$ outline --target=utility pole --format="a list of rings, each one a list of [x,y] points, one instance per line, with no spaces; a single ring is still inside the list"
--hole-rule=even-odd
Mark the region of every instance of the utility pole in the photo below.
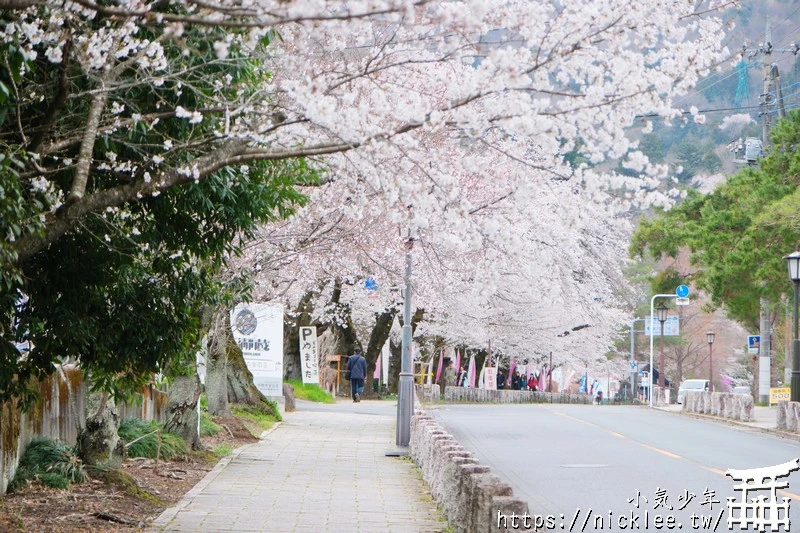
[[[780,76],[777,64],[772,63],[771,56],[773,52],[790,52],[796,55],[800,49],[796,43],[793,48],[777,49],[772,47],[770,24],[767,19],[765,41],[756,48],[743,47],[743,54],[752,57],[763,55],[764,79],[764,90],[760,100],[762,124],[762,154],[768,151],[770,144],[770,130],[774,122],[773,115],[777,114],[778,118],[785,118],[785,111]],[[758,376],[758,389],[759,401],[765,402],[769,401],[771,353],[771,304],[768,298],[760,297],[760,311],[759,332],[760,338]]]
[[[646,318],[635,318],[631,321],[630,330],[630,355],[631,377],[631,399],[636,398],[636,392],[638,389],[636,385],[638,371],[637,370],[637,366],[635,355],[635,333],[638,333],[635,329],[635,323],[641,321],[643,322],[647,320]],[[646,332],[646,330],[642,330],[638,332]]]

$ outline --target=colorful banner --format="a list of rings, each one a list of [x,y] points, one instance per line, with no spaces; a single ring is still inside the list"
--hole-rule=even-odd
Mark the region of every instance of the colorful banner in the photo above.
[[[376,360],[375,371],[374,369],[373,375],[373,379],[380,379],[381,375],[381,366],[382,354],[380,354]]]
[[[475,388],[476,382],[476,370],[475,357],[476,356],[472,355],[469,360],[468,375],[468,384],[470,388]]]

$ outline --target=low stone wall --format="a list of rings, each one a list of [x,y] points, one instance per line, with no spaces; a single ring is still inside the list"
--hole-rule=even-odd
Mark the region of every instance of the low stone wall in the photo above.
[[[490,390],[448,386],[445,390],[444,398],[446,402],[487,403],[566,403],[591,404],[593,400],[593,395],[577,394],[506,390]]]
[[[706,414],[723,418],[745,421],[752,421],[754,404],[752,396],[745,394],[735,394],[723,392],[686,391],[683,396],[682,410],[685,412]]]
[[[418,399],[425,403],[437,403],[441,401],[441,387],[437,384],[415,384],[415,392]]]
[[[796,433],[800,433],[800,402],[784,401],[778,403],[777,422],[777,428],[786,431]]]
[[[488,467],[480,465],[476,459],[435,421],[422,411],[417,410],[412,418],[410,447],[412,458],[420,468],[433,496],[456,533],[484,533],[511,530],[511,514],[521,517],[528,513],[528,506],[525,501],[514,497],[512,487],[490,472]]]

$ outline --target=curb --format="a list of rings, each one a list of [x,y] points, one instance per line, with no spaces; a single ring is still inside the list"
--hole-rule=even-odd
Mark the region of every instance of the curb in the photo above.
[[[263,432],[259,437],[259,441],[244,445],[234,450],[228,455],[220,459],[211,471],[206,474],[196,485],[185,494],[178,503],[162,512],[148,527],[153,530],[160,531],[169,524],[176,515],[190,504],[196,496],[204,490],[222,471],[229,463],[247,449],[258,444],[275,429],[282,424],[282,421],[277,423],[271,428]]]
[[[657,408],[659,411],[675,415],[692,417],[696,419],[707,420],[725,424],[731,426],[740,427],[758,431],[791,440],[800,440],[800,434],[789,432],[775,428],[765,428],[756,426],[752,426],[747,423],[735,420],[721,418],[706,414],[681,411],[671,411],[661,408]]]

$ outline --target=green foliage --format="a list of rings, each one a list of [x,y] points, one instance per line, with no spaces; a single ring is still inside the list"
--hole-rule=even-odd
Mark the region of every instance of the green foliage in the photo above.
[[[15,476],[9,485],[9,490],[17,490],[34,481],[38,481],[47,486],[55,488],[67,488],[70,483],[84,483],[87,479],[85,469],[74,448],[58,441],[41,437],[37,437],[28,444],[22,456]]]
[[[708,142],[701,142],[700,139],[692,135],[687,135],[675,149],[676,165],[681,167],[676,176],[679,181],[684,184],[688,184],[695,175],[701,171],[713,172],[717,170],[721,167],[721,161],[717,155],[713,152],[713,145]]]
[[[118,432],[120,437],[126,444],[128,456],[135,457],[158,458],[168,460],[178,455],[182,455],[188,453],[188,446],[182,437],[165,431],[163,427],[154,421],[144,421],[135,417],[121,421]]]
[[[200,430],[199,432],[201,437],[213,436],[217,434],[222,431],[222,427],[214,422],[211,416],[208,412],[201,410],[200,417]]]
[[[238,238],[247,238],[259,224],[286,217],[306,201],[296,186],[315,182],[318,174],[303,160],[250,162],[246,165],[224,166],[200,180],[148,195],[112,208],[101,202],[78,220],[58,219],[66,207],[62,205],[75,173],[73,161],[78,155],[77,141],[43,157],[32,156],[43,144],[81,137],[95,83],[68,54],[59,66],[45,60],[43,48],[35,61],[27,61],[12,41],[0,43],[0,272],[0,402],[16,396],[26,405],[34,398],[30,380],[53,372],[53,363],[66,356],[77,358],[95,387],[121,396],[142,386],[155,373],[170,375],[184,370],[195,354],[202,327],[200,309],[246,293],[246,281],[220,279],[226,257],[239,253]],[[248,98],[269,75],[262,65],[244,54],[232,43],[226,61],[219,61],[212,43],[225,38],[230,29],[188,27],[180,39],[161,39],[162,28],[142,26],[137,38],[163,42],[169,66],[161,86],[143,82],[134,69],[122,71],[117,84],[125,90],[110,90],[108,106],[124,106],[127,116],[152,117],[119,128],[105,128],[95,143],[86,199],[97,198],[158,177],[159,173],[187,168],[219,146],[217,134],[227,117],[220,102]],[[21,242],[39,242],[59,221],[69,225],[68,231],[25,261],[19,261]],[[180,106],[186,109],[212,108],[198,124],[169,113]],[[22,357],[15,343],[29,342],[34,348]],[[113,161],[131,161],[131,171],[115,169]],[[63,73],[69,80],[66,87],[58,80]],[[260,40],[266,47],[274,33]],[[114,120],[108,108],[103,120]]]
[[[335,403],[335,400],[324,390],[319,385],[311,384],[305,384],[300,380],[290,380],[286,382],[294,387],[294,393],[296,398],[321,403]]]
[[[714,305],[725,306],[730,316],[750,328],[757,328],[760,296],[765,296],[775,301],[791,287],[782,257],[796,249],[800,243],[800,153],[795,148],[800,145],[800,111],[791,111],[788,120],[780,121],[773,130],[774,150],[757,168],[744,168],[711,194],[704,195],[691,191],[683,203],[651,220],[643,219],[633,237],[630,250],[632,254],[641,256],[649,252],[655,257],[676,256],[680,247],[686,247],[692,251],[691,261],[697,268],[692,277],[699,287],[711,296]]]
[[[666,152],[664,141],[659,135],[653,134],[642,135],[639,145],[639,150],[649,158],[652,162],[657,163],[663,162]]]

